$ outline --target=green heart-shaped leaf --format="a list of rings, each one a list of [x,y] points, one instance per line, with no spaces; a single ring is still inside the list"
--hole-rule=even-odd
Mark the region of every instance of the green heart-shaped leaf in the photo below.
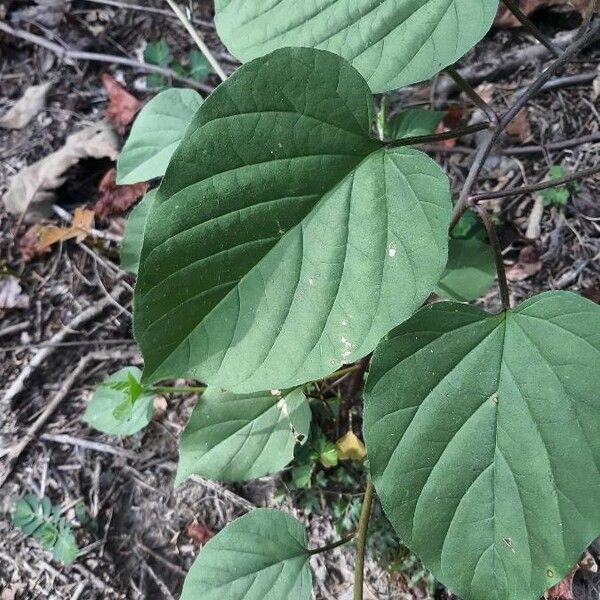
[[[386,513],[404,543],[411,547],[438,579],[464,599],[533,600],[568,573],[586,547],[600,532],[600,324],[600,307],[570,292],[550,292],[534,297],[514,309],[494,316],[467,305],[448,303],[429,305],[390,334],[375,352],[365,394],[364,432],[375,486]]]
[[[407,109],[399,113],[385,123],[384,130],[384,136],[386,139],[395,140],[403,138],[433,134],[443,119],[446,114],[442,111],[435,111],[420,109]]]
[[[117,162],[117,184],[122,185],[148,181],[163,176],[172,156],[194,115],[203,101],[200,95],[192,89],[169,89],[159,93],[142,108],[132,127],[131,132]]]
[[[372,98],[365,81],[347,62],[331,53],[310,49],[287,48],[243,66],[204,102],[173,157],[147,222],[135,298],[135,333],[145,358],[145,381],[183,377],[192,378],[239,393],[290,388],[325,375],[369,353],[384,334],[413,313],[434,288],[447,260],[447,231],[451,209],[448,178],[432,160],[413,148],[390,149],[370,137]]]
[[[246,395],[237,395],[209,388],[200,398],[181,437],[177,482],[182,481],[191,474],[196,474],[212,479],[231,481],[254,479],[279,471],[292,460],[297,436],[308,437],[311,415],[309,404],[301,389],[284,392],[277,390]]]
[[[286,0],[215,0],[217,31],[231,52],[244,62],[285,46],[315,47],[336,53],[350,61],[366,79],[374,92],[382,92],[427,79],[456,61],[479,41],[490,28],[498,8],[498,0],[314,0],[310,1]]]
[[[206,544],[190,570],[184,585],[181,600],[279,600],[308,600],[312,590],[312,578],[309,566],[309,554],[307,548],[307,536],[304,526],[296,519],[280,511],[269,509],[257,509],[235,520]]]
[[[474,238],[465,239],[458,238],[449,240],[449,256],[446,268],[436,288],[436,293],[444,298],[464,302],[469,302],[478,298],[487,291],[494,281],[496,272],[493,252],[489,244]]]
[[[143,242],[143,238],[146,222],[153,203],[156,196],[156,190],[150,190],[144,197],[133,209],[130,214],[126,223],[120,250],[120,266],[122,270],[135,274],[137,274]]]

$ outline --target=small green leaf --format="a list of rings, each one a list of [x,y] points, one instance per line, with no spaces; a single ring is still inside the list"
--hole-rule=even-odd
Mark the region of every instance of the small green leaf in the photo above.
[[[408,109],[399,113],[386,123],[384,130],[384,138],[390,140],[395,140],[409,137],[433,134],[444,117],[445,113],[442,111],[433,111],[421,109]]]
[[[193,117],[203,101],[200,95],[193,90],[183,89],[168,89],[159,93],[143,107],[136,119],[126,142],[117,161],[117,183],[121,185],[141,182],[160,177],[164,174],[171,158]]]
[[[338,463],[338,455],[337,450],[334,443],[328,440],[323,446],[320,451],[319,455],[319,459],[324,468],[328,468],[335,467]]]
[[[205,79],[209,75],[214,72],[212,67],[202,52],[195,49],[190,52],[190,77],[196,80],[201,81]]]
[[[402,541],[417,553],[436,578],[466,600],[535,600],[570,571],[588,544],[600,533],[600,399],[600,306],[569,292],[552,292],[537,295],[514,309],[494,316],[468,305],[451,303],[430,304],[387,336],[373,356],[365,393],[364,431],[373,480],[383,508]]]
[[[540,192],[544,200],[544,204],[547,206],[551,205],[562,206],[566,205],[570,197],[572,192],[578,190],[578,185],[575,183],[574,183],[546,189]],[[562,166],[554,165],[548,170],[547,179],[549,180],[561,178],[567,175],[566,171]]]
[[[440,280],[436,289],[436,293],[443,298],[465,302],[469,302],[478,298],[488,290],[494,281],[496,273],[493,251],[489,245],[474,238],[466,239],[457,238],[449,240],[449,257],[446,269]]]
[[[314,466],[311,462],[293,467],[291,471],[292,481],[294,485],[298,488],[303,489],[307,489],[311,487],[311,480]]]
[[[35,496],[31,495],[27,495],[17,501],[13,518],[14,525],[22,529],[28,535],[41,525],[43,521],[43,517],[40,500]]]
[[[200,398],[181,437],[177,483],[181,482],[191,474],[197,474],[208,478],[229,481],[239,481],[258,478],[279,471],[292,460],[297,436],[308,436],[311,414],[309,405],[301,389],[286,391],[275,390],[246,395],[237,395],[209,388]]]
[[[58,535],[53,548],[53,555],[54,559],[62,562],[66,565],[69,565],[73,563],[77,557],[78,553],[78,546],[73,532],[71,528],[64,520],[59,527]]]
[[[59,535],[58,528],[54,524],[50,523],[46,523],[43,525],[33,533],[33,536],[40,544],[45,550],[52,550],[57,542]]]
[[[452,231],[452,237],[463,239],[475,238],[481,241],[487,240],[487,235],[484,227],[481,221],[474,211],[469,208],[466,211]]]
[[[156,65],[166,67],[170,65],[173,60],[173,56],[168,43],[165,40],[161,39],[160,40],[148,43],[144,51],[144,56],[145,62]]]
[[[363,75],[374,92],[387,91],[430,78],[444,68],[454,63],[480,40],[490,28],[498,8],[498,0],[314,0],[310,1],[286,0],[269,1],[261,0],[215,0],[217,32],[231,53],[244,62],[266,54],[278,48],[292,46],[319,48],[333,52],[352,62],[353,66]]]
[[[447,232],[451,209],[448,178],[430,158],[413,148],[390,148],[371,138],[372,96],[365,81],[347,62],[332,53],[303,48],[286,48],[241,67],[202,104],[172,159],[147,222],[135,296],[135,335],[145,358],[144,382],[180,377],[198,380],[240,394],[269,389],[291,388],[328,375],[337,368],[368,354],[387,331],[411,315],[432,292],[447,262]]]
[[[149,212],[152,208],[156,194],[156,190],[150,190],[144,197],[133,209],[128,217],[125,228],[120,250],[120,266],[122,270],[130,273],[137,274],[142,246],[145,227]]]
[[[153,403],[153,394],[141,391],[139,382],[141,374],[140,370],[134,367],[126,367],[113,374],[101,385],[96,390],[83,416],[83,420],[92,427],[100,431],[114,435],[124,436],[131,435],[139,431],[149,423],[152,417]]]
[[[257,509],[235,520],[205,545],[190,570],[184,584],[181,600],[258,600],[308,600],[312,590],[312,578],[309,566],[308,540],[304,526],[296,519],[280,511],[269,509]]]

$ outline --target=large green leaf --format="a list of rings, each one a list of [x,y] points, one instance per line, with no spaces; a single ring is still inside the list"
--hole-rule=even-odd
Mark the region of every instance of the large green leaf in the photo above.
[[[464,239],[458,238],[449,240],[449,256],[447,266],[436,288],[436,293],[444,298],[466,302],[474,300],[478,298],[487,291],[494,281],[496,270],[493,252],[489,244],[474,238]]]
[[[269,509],[257,509],[234,521],[206,544],[193,565],[185,581],[181,600],[308,600],[311,594],[312,584],[305,528],[298,520],[280,511]]]
[[[238,481],[257,478],[279,471],[292,460],[296,441],[299,437],[304,439],[308,436],[311,417],[311,410],[302,390],[298,388],[287,392],[276,390],[245,395],[237,395],[209,388],[199,400],[181,437],[177,481],[181,482],[192,473],[212,479]]]
[[[289,388],[323,376],[369,353],[388,330],[410,316],[433,290],[447,259],[447,230],[451,209],[448,178],[429,157],[414,149],[391,149],[370,138],[372,98],[365,81],[346,61],[330,53],[311,49],[287,48],[243,66],[202,105],[171,162],[148,220],[135,297],[135,331],[145,359],[147,381],[178,377],[194,378],[237,393]]]
[[[147,218],[155,198],[156,194],[156,190],[150,190],[144,197],[132,210],[127,220],[120,250],[120,266],[122,270],[135,274],[137,274],[143,242],[143,237]]]
[[[493,316],[469,305],[446,303],[430,305],[391,333],[375,352],[366,388],[364,430],[375,486],[385,510],[403,542],[412,547],[437,578],[464,599],[533,600],[567,574],[585,548],[600,532],[600,307],[570,292],[552,292],[538,295],[510,311]]]
[[[429,78],[456,61],[479,41],[490,28],[498,7],[497,0],[216,0],[216,22],[218,33],[231,52],[244,62],[285,46],[315,47],[336,53],[351,61],[366,79],[374,92],[386,91]]]
[[[121,185],[147,181],[163,175],[172,156],[194,115],[203,101],[200,95],[192,89],[169,89],[159,93],[142,108],[134,123],[130,134],[117,162],[117,183]]]
[[[434,111],[415,108],[403,110],[385,123],[384,132],[385,139],[396,140],[402,138],[433,134],[443,119],[446,113],[442,111]]]

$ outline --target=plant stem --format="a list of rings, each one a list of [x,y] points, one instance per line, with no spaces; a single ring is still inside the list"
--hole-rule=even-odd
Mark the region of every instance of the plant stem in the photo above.
[[[497,128],[489,134],[486,141],[480,147],[476,155],[458,200],[455,206],[450,229],[453,229],[460,219],[469,205],[469,201],[473,187],[492,149],[499,139],[502,133],[524,106],[535,96],[560,68],[566,64],[570,59],[591,42],[600,34],[600,19],[598,19],[582,37],[572,44],[541,74],[537,78],[502,117]]]
[[[352,373],[360,369],[362,367],[359,365],[355,365],[339,370],[318,380],[319,381],[324,381],[338,378],[343,376],[349,373]]]
[[[204,42],[190,21],[177,3],[173,0],[166,0],[166,1],[184,26],[187,31],[202,53],[213,68],[215,72],[223,82],[227,79],[227,76],[218,62],[210,50]]]
[[[498,278],[503,309],[510,310],[510,298],[504,263],[502,252],[496,228],[490,218],[488,211],[483,207],[475,204],[475,209],[479,215],[485,227],[491,245],[494,253],[497,274]]]
[[[180,387],[162,386],[153,386],[150,391],[160,394],[177,393],[190,394],[194,393],[201,394],[206,391],[207,387],[205,386],[190,387],[184,386]]]
[[[308,551],[309,555],[314,555],[326,552],[332,550],[348,543],[354,539],[357,533],[353,532],[352,534],[347,535],[341,539],[337,541],[327,545],[318,548],[312,549]]]
[[[505,5],[509,10],[530,33],[551,52],[556,57],[560,56],[561,52],[547,36],[526,16],[514,0],[502,0]]]
[[[473,103],[483,111],[492,126],[497,126],[499,122],[498,114],[495,111],[457,71],[454,67],[450,66],[445,69],[446,73],[450,76],[461,90],[471,99]]]
[[[489,122],[483,122],[454,129],[449,131],[436,134],[432,134],[419,136],[413,136],[399,139],[387,143],[386,146],[392,148],[446,140],[457,138],[484,130],[489,129],[491,125]]]
[[[357,544],[355,568],[355,577],[353,595],[353,600],[363,600],[364,571],[364,567],[366,548],[366,542],[374,495],[374,486],[369,475],[366,489],[359,521],[357,533]]]
[[[507,196],[514,196],[521,195],[554,187],[578,180],[600,173],[600,164],[588,169],[574,172],[562,177],[543,181],[537,183],[516,188],[502,190],[491,192],[483,192],[475,194],[471,197],[471,201],[475,203],[486,200],[490,200],[500,198]]]

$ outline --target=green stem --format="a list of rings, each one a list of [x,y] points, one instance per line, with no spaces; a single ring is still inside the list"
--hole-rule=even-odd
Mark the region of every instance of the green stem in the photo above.
[[[489,215],[488,211],[482,206],[475,204],[475,209],[479,215],[486,229],[490,243],[493,249],[500,290],[501,299],[504,310],[510,310],[510,298],[506,274],[502,252],[496,228]]]
[[[308,551],[309,555],[314,555],[326,552],[332,550],[348,543],[354,539],[357,533],[352,533],[337,541],[327,545],[318,548],[312,549]]]
[[[364,571],[364,567],[368,529],[372,508],[374,496],[374,487],[371,479],[369,475],[366,489],[357,532],[357,544],[355,568],[355,577],[353,595],[353,600],[363,600]]]
[[[457,138],[492,128],[492,124],[488,122],[483,122],[456,128],[452,130],[436,134],[432,134],[417,136],[411,136],[388,142],[386,146],[390,148],[400,147],[442,141]]]
[[[153,386],[150,391],[160,394],[179,393],[186,394],[192,394],[194,393],[201,394],[206,391],[207,387],[205,386],[190,387],[184,386],[180,387],[162,386]]]

